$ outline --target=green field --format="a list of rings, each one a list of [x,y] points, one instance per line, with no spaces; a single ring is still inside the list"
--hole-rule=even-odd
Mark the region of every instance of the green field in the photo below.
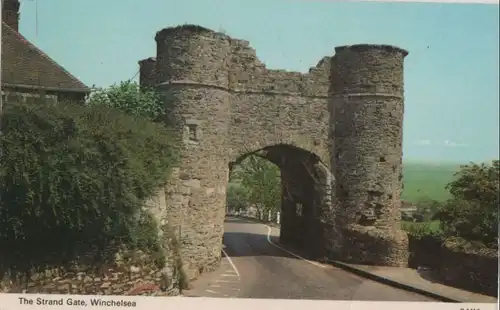
[[[448,198],[449,194],[445,189],[446,184],[450,182],[453,178],[453,174],[459,167],[458,165],[446,164],[437,164],[405,163],[403,166],[403,177],[404,189],[402,195],[402,199],[412,202],[416,202],[420,199],[418,198],[427,197],[435,200],[442,201]]]
[[[441,231],[440,221],[418,222],[411,222],[401,221],[402,229],[408,232],[409,232],[417,234],[422,233],[437,233]]]
[[[402,199],[411,202],[418,202],[418,200],[425,197],[439,201],[445,201],[449,196],[449,194],[444,187],[453,179],[453,175],[458,169],[460,165],[454,164],[444,164],[422,163],[416,163],[408,162],[403,164],[403,175],[404,189],[402,195]]]

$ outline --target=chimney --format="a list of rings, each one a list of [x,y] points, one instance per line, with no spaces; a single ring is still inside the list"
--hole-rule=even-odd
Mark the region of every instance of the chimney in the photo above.
[[[18,0],[3,0],[2,15],[2,22],[6,23],[7,25],[17,32],[19,31],[19,15],[20,1]]]

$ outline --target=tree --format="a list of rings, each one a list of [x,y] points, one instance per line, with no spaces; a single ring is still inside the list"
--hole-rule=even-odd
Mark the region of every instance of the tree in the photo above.
[[[495,160],[490,164],[483,163],[479,164],[472,163],[464,166],[455,174],[455,179],[446,186],[452,196],[445,204],[439,212],[438,217],[441,221],[443,229],[448,235],[457,236],[472,241],[479,241],[489,246],[498,246],[498,236],[499,174],[500,168],[499,161]]]
[[[423,197],[419,198],[416,204],[417,209],[414,215],[415,218],[420,222],[425,222],[430,221],[434,219],[436,214],[440,208],[441,204],[440,202],[432,199],[428,197]]]
[[[241,163],[240,168],[236,173],[236,178],[238,178],[243,186],[248,190],[248,203],[256,207],[259,215],[262,215],[269,211],[275,212],[279,210],[281,199],[281,184],[280,171],[278,167],[269,161],[254,155],[250,155]]]
[[[454,197],[469,201],[480,200],[484,203],[489,204],[498,203],[499,180],[500,164],[500,160],[494,160],[491,164],[481,163],[480,165],[472,163],[468,165],[461,166],[461,168],[455,175],[455,179],[451,182],[446,187]]]
[[[227,191],[227,204],[228,208],[234,211],[241,211],[247,208],[249,203],[248,195],[249,193],[246,187],[239,183],[229,183]]]
[[[136,82],[128,81],[123,81],[106,88],[95,88],[88,98],[86,104],[90,106],[103,105],[120,110],[130,115],[146,117],[154,121],[162,121],[165,112],[163,104],[158,94],[152,89],[139,86]]]

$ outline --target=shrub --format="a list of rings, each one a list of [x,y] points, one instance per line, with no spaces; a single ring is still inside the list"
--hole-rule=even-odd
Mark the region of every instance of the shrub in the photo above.
[[[155,124],[144,118],[129,116],[117,110],[103,106],[86,107],[69,104],[40,104],[34,105],[8,104],[2,124],[3,135],[0,140],[2,150],[0,178],[0,267],[18,272],[61,266],[71,263],[90,252],[99,254],[93,258],[97,261],[104,261],[111,258],[100,255],[111,246],[124,244],[128,247],[142,249],[150,253],[161,251],[156,225],[148,214],[141,211],[144,200],[155,194],[156,189],[167,181],[169,171],[176,158],[174,141],[167,128]]]
[[[402,229],[414,238],[418,239],[429,236],[435,238],[439,238],[442,234],[440,227],[439,222],[402,222]]]
[[[480,241],[486,245],[494,247],[497,246],[498,230],[498,209],[479,200],[474,200],[470,201],[458,199],[450,199],[444,207],[440,215],[441,224],[443,229],[447,235],[452,236],[461,237],[470,241]]]
[[[87,101],[87,106],[104,106],[114,108],[122,111],[130,115],[145,117],[155,121],[162,121],[165,114],[165,110],[162,102],[158,94],[152,89],[144,87],[140,87],[136,82],[128,81],[123,81],[104,89],[100,88],[94,89]]]
[[[499,186],[499,161],[495,160],[489,165],[484,163],[479,165],[473,163],[463,166],[455,175],[455,179],[447,185],[447,189],[451,192],[452,198],[448,200],[439,212],[437,216],[442,223],[442,227],[448,236],[460,237],[472,241],[478,241],[491,247],[498,247],[498,208],[499,202],[498,198]]]
[[[414,215],[415,218],[420,222],[427,222],[433,220],[435,216],[441,205],[441,203],[440,202],[424,196],[425,197],[420,197],[416,203],[417,210],[416,211]]]

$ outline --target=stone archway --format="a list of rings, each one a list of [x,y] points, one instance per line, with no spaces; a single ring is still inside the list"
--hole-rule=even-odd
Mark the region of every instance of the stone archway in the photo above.
[[[318,156],[335,178],[335,188],[331,192],[331,209],[319,216],[305,216],[323,219],[317,229],[323,232],[324,248],[320,252],[327,253],[329,258],[376,265],[403,266],[407,264],[408,240],[400,225],[402,140],[404,105],[403,66],[407,51],[388,45],[372,45],[364,44],[336,47],[334,57],[325,57],[306,73],[271,70],[265,67],[247,41],[236,39],[196,25],[185,25],[160,30],[156,35],[157,51],[155,59],[141,61],[141,85],[154,86],[165,103],[166,121],[179,138],[181,160],[166,188],[166,208],[161,211],[160,218],[174,228],[181,245],[181,253],[187,269],[196,273],[214,269],[220,262],[225,210],[226,190],[229,174],[229,164],[237,156],[272,145],[293,145]],[[293,209],[301,195],[292,195],[285,208]],[[305,186],[301,190],[312,193],[317,190]],[[318,174],[328,175],[323,168],[317,170]],[[284,182],[287,189],[294,186],[289,182]],[[301,179],[295,175],[284,179]]]
[[[301,250],[312,258],[320,258],[327,257],[328,246],[324,231],[325,223],[332,224],[332,214],[333,208],[331,199],[333,186],[333,177],[328,168],[317,155],[303,149],[288,144],[276,144],[278,145],[267,146],[257,151],[247,153],[239,157],[234,161],[229,163],[230,170],[234,165],[239,163],[249,155],[254,155],[268,160],[280,168],[281,176],[280,242]]]

